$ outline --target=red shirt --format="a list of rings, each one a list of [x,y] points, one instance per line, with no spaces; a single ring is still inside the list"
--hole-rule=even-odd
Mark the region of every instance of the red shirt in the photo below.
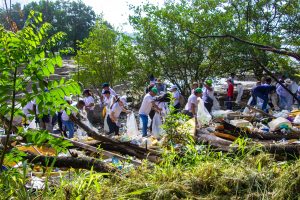
[[[227,96],[229,97],[233,97],[234,85],[231,83],[229,83],[227,91]]]

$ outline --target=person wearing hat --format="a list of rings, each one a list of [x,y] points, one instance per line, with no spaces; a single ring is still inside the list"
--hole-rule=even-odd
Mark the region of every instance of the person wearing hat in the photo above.
[[[160,79],[157,79],[156,83],[156,87],[158,91],[158,94],[165,93],[166,92],[166,88],[165,84],[162,83]]]
[[[199,87],[199,84],[197,82],[193,82],[191,88],[191,94],[194,94],[194,90]]]
[[[227,91],[227,97],[226,106],[227,110],[232,110],[233,104],[232,104],[234,93],[234,85],[231,78],[228,78],[227,81],[227,86],[228,84]]]
[[[157,88],[153,87],[145,96],[143,99],[141,106],[139,110],[139,115],[142,122],[142,131],[143,137],[145,137],[147,136],[148,118],[150,112],[152,108],[157,112],[160,112],[162,109],[158,107],[155,103],[154,98],[158,93],[158,92]]]
[[[293,100],[293,96],[281,85],[278,85],[276,91],[279,98],[279,106],[281,109],[290,110],[292,109]],[[291,90],[291,87],[292,83],[291,79],[285,79],[283,84],[289,89]]]
[[[252,96],[253,98],[250,104],[250,105],[254,106],[257,105],[257,98],[259,98],[263,101],[262,104],[262,110],[266,112],[268,112],[267,106],[269,101],[269,94],[276,90],[276,86],[272,86],[271,83],[272,82],[271,78],[267,78],[266,80],[266,84],[257,86],[256,87],[252,89]]]
[[[173,93],[172,94],[172,95],[174,99],[174,103],[173,105],[175,109],[175,113],[178,113],[181,106],[180,103],[180,95],[181,95],[179,91],[178,90],[176,85],[172,85],[168,90]]]
[[[123,112],[129,113],[131,112],[127,110],[123,107],[127,104],[126,102],[126,98],[124,97],[120,97],[122,98],[117,98],[116,100],[111,107],[111,108],[107,117],[107,123],[109,127],[109,134],[115,133],[115,135],[119,135],[119,127],[120,129],[119,117],[122,111]]]
[[[87,113],[87,117],[89,121],[89,122],[93,123],[94,109],[95,105],[95,101],[90,90],[89,89],[85,89],[87,90],[84,90],[83,95],[84,95],[85,109]]]
[[[209,79],[204,82],[203,94],[202,98],[204,102],[204,106],[205,106],[209,113],[211,113],[214,101],[214,88],[212,86],[212,81],[213,80]]]
[[[110,87],[109,83],[103,83],[102,86],[102,90],[101,94],[102,94],[100,97],[100,99],[102,103],[102,104],[106,102],[108,99],[106,99],[105,95],[103,95],[105,91],[109,91],[111,95],[115,96],[113,97],[118,97],[115,91]]]
[[[196,117],[198,109],[198,97],[202,97],[202,94],[203,92],[201,88],[197,88],[193,91],[195,92],[189,96],[188,101],[186,105],[184,110],[184,114],[185,114],[191,117]]]

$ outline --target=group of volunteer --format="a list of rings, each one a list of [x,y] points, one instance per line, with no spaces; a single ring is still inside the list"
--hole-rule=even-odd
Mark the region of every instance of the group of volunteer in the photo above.
[[[145,94],[138,112],[140,120],[141,129],[143,137],[147,137],[148,127],[152,133],[152,123],[154,116],[165,117],[169,112],[169,106],[171,102],[173,106],[172,112],[176,113],[181,112],[192,118],[197,116],[198,109],[206,110],[205,112],[210,113],[214,110],[219,110],[220,106],[214,94],[213,80],[209,79],[205,80],[201,85],[194,81],[191,86],[191,93],[187,100],[187,104],[183,105],[185,100],[176,85],[172,85],[168,89],[166,84],[162,83],[160,79],[156,79],[152,76],[149,86],[146,87]],[[28,116],[34,114],[40,129],[48,130],[49,132],[53,132],[53,126],[57,123],[61,131],[68,131],[68,137],[72,138],[74,134],[74,123],[70,118],[72,114],[75,118],[78,113],[84,110],[86,111],[87,118],[89,122],[93,123],[95,104],[95,99],[90,89],[85,89],[83,93],[84,98],[77,102],[73,103],[71,98],[67,97],[65,99],[74,109],[69,115],[66,110],[62,110],[52,117],[48,114],[39,115],[40,111],[34,100],[28,103],[23,109],[25,115]],[[253,106],[261,106],[260,108],[267,112],[271,108],[276,110],[283,109],[290,110],[295,99],[282,85],[286,86],[291,91],[300,97],[300,87],[289,79],[282,77],[280,81],[282,84],[272,85],[272,78],[264,78],[257,82],[256,86],[251,91],[252,96],[248,103]],[[119,135],[119,130],[121,126],[120,121],[120,116],[122,112],[127,113],[131,113],[132,111],[127,110],[127,100],[126,96],[119,97],[116,92],[112,89],[108,83],[103,83],[100,98],[100,105],[105,108],[103,112],[104,122],[104,130],[109,134]],[[225,105],[228,110],[233,110],[234,88],[234,76],[230,76],[227,80],[227,91]],[[238,97],[240,102],[242,93],[238,92]],[[203,106],[199,107],[199,102],[203,102]],[[149,118],[152,120],[149,126]],[[237,90],[240,90],[237,84]]]
[[[23,109],[24,114],[28,118],[33,115],[35,118],[34,122],[38,125],[41,130],[46,130],[53,133],[53,127],[58,123],[59,130],[64,133],[69,132],[66,136],[71,139],[74,135],[74,131],[75,123],[70,119],[72,114],[76,118],[77,114],[85,110],[87,115],[88,122],[93,122],[95,105],[95,100],[91,90],[87,89],[82,92],[84,97],[83,99],[73,103],[71,97],[65,97],[66,102],[73,107],[69,115],[66,110],[62,110],[51,117],[50,113],[40,111],[38,105],[36,104],[36,100],[30,101]],[[120,124],[118,120],[121,112],[130,112],[123,107],[126,105],[126,97],[118,97],[115,91],[110,87],[108,83],[103,83],[102,88],[100,99],[101,103],[105,108],[106,113],[105,122],[108,126],[107,130],[108,134],[114,133],[117,135],[119,134],[119,130]],[[40,115],[41,112],[44,115]]]
[[[264,76],[261,80],[262,81],[257,81],[256,85],[252,90],[252,98],[250,102],[250,105],[259,107],[260,108],[264,111],[268,113],[270,109],[273,109],[277,111],[280,110],[287,110],[291,111],[292,109],[292,105],[299,99],[300,95],[300,86],[294,81],[290,79],[283,76],[280,80],[279,78],[279,83],[272,85],[272,79],[269,77],[265,78]],[[293,97],[295,96],[298,97],[297,99]]]

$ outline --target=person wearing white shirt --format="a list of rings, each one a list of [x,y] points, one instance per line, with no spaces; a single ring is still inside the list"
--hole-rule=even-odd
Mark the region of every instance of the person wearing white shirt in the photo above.
[[[70,120],[70,116],[67,114],[66,110],[63,110],[61,118],[62,118],[62,122],[69,134],[68,133],[68,138],[73,138],[74,134],[74,126],[75,126],[73,121]],[[76,105],[76,111],[74,110],[72,110],[70,115],[76,116],[79,110],[82,110],[85,105],[84,101],[80,100]],[[66,101],[71,105],[72,102],[70,101]]]
[[[143,99],[141,106],[139,110],[139,115],[141,119],[142,123],[142,131],[143,137],[146,137],[147,135],[148,120],[148,116],[153,106],[153,108],[157,111],[159,112],[163,109],[158,108],[158,107],[155,103],[153,97],[157,95],[158,93],[158,92],[157,88],[153,87],[149,92],[150,93],[147,93]]]
[[[113,105],[112,105],[107,118],[107,123],[109,127],[109,134],[115,133],[115,135],[119,135],[119,127],[120,129],[119,117],[122,111],[123,112],[129,113],[131,111],[126,110],[124,107],[125,104],[126,106],[126,98],[122,97],[120,98],[118,98]]]
[[[87,113],[87,117],[89,121],[89,122],[93,123],[94,116],[94,112],[95,102],[91,92],[89,89],[85,89],[87,90],[84,90],[83,95],[85,96],[84,100],[85,104],[85,109]]]
[[[171,88],[167,89],[171,92],[172,92],[174,100],[174,101],[173,105],[175,109],[175,113],[179,113],[178,112],[181,106],[180,103],[180,95],[181,95],[179,91],[178,90],[176,85],[172,85]]]
[[[196,117],[196,116],[198,109],[198,97],[202,97],[202,90],[201,88],[197,88],[193,91],[195,92],[189,96],[188,101],[185,107],[184,112],[187,115],[191,117]]]
[[[112,89],[108,83],[103,83],[102,86],[102,93],[101,91],[102,96],[100,97],[102,102],[106,101],[106,97],[102,94],[106,91],[109,91],[111,95],[115,96],[116,98],[118,97],[116,92]]]

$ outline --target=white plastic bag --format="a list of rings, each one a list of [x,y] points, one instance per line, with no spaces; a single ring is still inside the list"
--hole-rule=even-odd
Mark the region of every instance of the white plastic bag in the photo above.
[[[108,114],[106,114],[104,120],[104,131],[109,132],[109,127],[107,121]]]
[[[134,114],[135,113],[130,113],[128,117],[127,116],[127,120],[126,124],[127,130],[126,134],[130,137],[133,138],[138,136],[139,134],[139,132],[136,120]]]
[[[161,127],[162,123],[161,117],[159,113],[156,112],[153,118],[152,129],[152,135],[156,138],[160,138],[162,134],[163,131]]]
[[[220,110],[220,105],[218,101],[214,95],[213,100],[213,105],[212,110]]]
[[[297,115],[294,120],[293,123],[298,124],[300,124],[300,115]]]
[[[197,115],[197,119],[198,123],[200,126],[209,124],[210,120],[211,122],[212,117],[206,108],[205,108],[203,100],[200,97],[199,99],[198,108]]]
[[[35,125],[37,125],[35,121],[36,121],[35,117],[30,123],[28,127],[28,129],[37,129],[37,126]]]
[[[243,89],[244,91],[243,85],[239,84],[238,86],[237,84],[237,90],[238,94],[236,98],[236,103],[240,103],[241,101],[241,100],[243,93]]]

